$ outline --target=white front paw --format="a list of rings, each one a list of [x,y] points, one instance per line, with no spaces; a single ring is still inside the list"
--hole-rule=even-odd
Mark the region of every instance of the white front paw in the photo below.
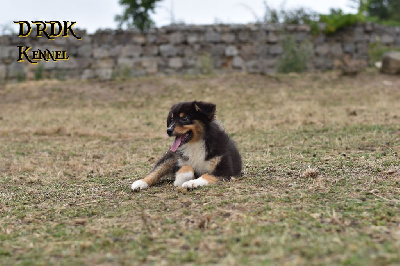
[[[138,181],[133,182],[131,186],[131,188],[133,191],[145,189],[149,187],[147,183],[145,181],[141,180],[136,180]]]
[[[174,186],[182,186],[182,184],[190,180],[194,179],[194,175],[193,172],[184,172],[186,173],[181,173],[177,174],[174,182]]]
[[[182,187],[185,188],[196,188],[202,186],[208,185],[209,184],[207,180],[206,180],[201,177],[196,179],[188,181],[182,184]]]

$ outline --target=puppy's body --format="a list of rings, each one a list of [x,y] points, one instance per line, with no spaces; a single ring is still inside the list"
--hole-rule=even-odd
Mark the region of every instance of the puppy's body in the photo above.
[[[158,161],[153,169],[148,176],[141,180],[135,181],[132,185],[133,190],[143,189],[154,184],[161,178],[166,175],[175,173],[176,177],[174,185],[189,188],[193,188],[214,183],[219,180],[225,179],[229,180],[231,176],[236,176],[240,175],[242,166],[241,157],[234,143],[214,119],[215,113],[215,105],[210,103],[198,102],[185,102],[176,104],[172,107],[167,120],[167,135],[176,137],[169,151]]]

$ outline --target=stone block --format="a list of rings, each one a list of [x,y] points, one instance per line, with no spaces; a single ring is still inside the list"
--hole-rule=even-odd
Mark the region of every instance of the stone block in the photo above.
[[[208,42],[214,43],[216,42],[220,42],[221,38],[221,34],[217,32],[213,31],[207,31],[205,34],[205,41]]]
[[[101,59],[95,59],[92,64],[94,68],[113,68],[114,66],[114,59],[110,58],[105,58]],[[127,59],[129,59],[128,57]]]
[[[335,56],[340,56],[344,53],[343,52],[342,48],[340,44],[332,44],[334,45],[330,45],[330,53]]]
[[[381,37],[381,42],[386,45],[390,45],[394,43],[395,40],[394,37],[386,34]]]
[[[267,37],[267,43],[274,44],[278,43],[279,39],[279,37],[275,34],[271,32],[270,32]]]
[[[195,34],[188,34],[186,38],[187,43],[192,44],[196,43],[200,41],[199,35]]]
[[[132,58],[127,58],[122,57],[118,58],[117,62],[117,66],[120,67],[126,67],[133,68],[133,67],[137,62],[140,59]]]
[[[225,54],[225,49],[226,49],[225,45],[221,44],[214,44],[216,45],[212,45],[210,50],[210,54],[214,56],[221,56]]]
[[[101,47],[97,47],[93,49],[93,57],[96,58],[105,58],[110,56],[110,52],[109,54],[110,49],[109,48]]]
[[[355,42],[361,42],[366,41],[368,37],[367,38],[367,34],[365,34],[364,29],[362,27],[358,27],[354,29],[354,32],[353,37]]]
[[[195,56],[196,55],[193,48],[191,46],[189,47],[185,47],[183,53],[184,57],[187,58],[191,58]]]
[[[92,57],[92,49],[91,45],[85,44],[86,45],[82,45],[78,47],[77,51],[77,55],[78,57],[87,58]]]
[[[193,58],[189,58],[191,59],[185,59],[183,63],[184,63],[184,67],[189,68],[195,67],[197,62],[197,60]]]
[[[168,66],[171,68],[175,69],[179,69],[183,67],[183,63],[181,58],[170,58],[169,61]]]
[[[316,54],[320,55],[324,55],[328,53],[329,51],[329,47],[326,45],[318,45],[315,49]]]
[[[77,59],[73,58],[68,59],[70,60],[61,61],[57,61],[57,69],[68,69],[70,70],[79,69],[80,67],[78,63]]]
[[[17,62],[15,61],[8,65],[8,78],[24,78],[26,74],[26,71],[25,64],[21,62]]]
[[[235,42],[236,38],[235,34],[231,33],[223,33],[221,36],[221,40],[226,43],[231,43]]]
[[[111,69],[105,69],[99,68],[101,69],[96,69],[95,72],[95,77],[96,77],[103,80],[110,80],[112,77],[113,70]]]
[[[256,47],[256,53],[258,57],[264,58],[269,56],[269,46],[267,45],[260,45]]]
[[[344,52],[346,53],[353,54],[355,51],[355,44],[353,43],[345,43],[344,46]]]
[[[115,45],[117,46],[113,46],[110,50],[109,53],[110,57],[116,58],[114,57],[119,57],[121,56],[122,48],[124,46],[120,45]]]
[[[52,42],[52,44],[59,45],[59,46],[63,46],[67,45],[68,41],[68,38],[62,37],[57,37],[59,38],[55,38]],[[84,43],[80,43],[81,46]]]
[[[250,33],[247,31],[240,31],[238,34],[238,40],[241,42],[248,42],[250,38]]]
[[[142,58],[142,66],[146,69],[146,73],[149,74],[156,74],[158,70],[158,64],[157,59],[151,58]]]
[[[243,69],[244,65],[244,60],[239,56],[235,56],[233,59],[233,60],[232,64],[233,68],[238,69]]]
[[[149,34],[146,36],[146,40],[148,44],[153,44],[157,43],[157,35],[153,34]]]
[[[161,45],[160,48],[160,52],[161,56],[166,57],[172,57],[177,55],[177,50],[175,46],[168,44],[164,45]]]
[[[141,45],[146,43],[147,38],[146,37],[145,35],[141,34],[137,35],[134,35],[132,38],[132,43]]]
[[[158,51],[158,46],[152,45],[148,45],[143,48],[143,55],[146,56],[154,56],[158,54],[159,50]]]
[[[301,42],[309,38],[309,34],[305,32],[301,32],[299,34],[298,32],[295,36],[296,40],[297,41]]]
[[[274,45],[270,47],[269,52],[270,54],[274,55],[278,55],[283,53],[283,50],[282,46],[278,45]]]
[[[19,48],[15,46],[5,46],[0,48],[0,59],[11,58],[12,56],[12,55],[13,50],[16,56],[18,53]],[[17,59],[16,57],[15,61]]]
[[[382,73],[391,74],[400,74],[400,52],[388,52],[383,55],[382,62],[382,66],[381,71]]]
[[[234,56],[238,55],[238,51],[236,47],[231,45],[231,46],[226,47],[225,51],[225,55],[228,56]]]
[[[137,58],[141,56],[143,52],[143,50],[141,46],[137,45],[127,45],[122,47],[121,54],[120,56],[124,57]]]
[[[316,45],[321,45],[325,44],[326,38],[325,34],[321,33],[319,34],[315,37],[313,39],[313,43]]]
[[[184,34],[183,36],[182,32],[176,32],[169,35],[169,42],[172,44],[179,44],[184,42]]]
[[[240,48],[240,56],[245,60],[251,59],[254,58],[255,54],[255,49],[253,45],[245,45]]]
[[[6,80],[7,74],[7,69],[5,65],[0,65],[0,81],[2,81]]]
[[[86,69],[91,67],[93,60],[92,58],[74,58],[74,59],[77,63],[77,67],[81,69]]]
[[[251,40],[259,43],[265,43],[267,40],[267,35],[265,31],[262,31],[258,30],[256,31],[251,33]]]
[[[333,65],[333,63],[332,59],[325,57],[315,57],[314,60],[314,65],[315,69],[320,70],[325,70],[332,69]]]
[[[85,69],[82,74],[81,77],[81,79],[90,79],[94,78],[95,74],[94,74],[93,70],[89,69]]]
[[[62,61],[58,62],[54,61],[50,60],[51,61],[43,62],[42,65],[45,70],[53,70],[58,68],[58,66],[61,66]],[[68,61],[70,61],[69,59]]]
[[[365,43],[357,43],[356,48],[357,54],[368,54],[368,45]]]
[[[246,68],[247,72],[253,74],[257,74],[261,73],[261,66],[259,60],[251,60],[246,63]]]
[[[4,35],[0,36],[0,45],[5,46],[10,44],[10,40],[8,36]]]

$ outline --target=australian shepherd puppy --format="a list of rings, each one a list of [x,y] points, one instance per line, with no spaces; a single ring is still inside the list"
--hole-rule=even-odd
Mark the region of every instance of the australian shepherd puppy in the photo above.
[[[235,144],[215,120],[216,105],[212,103],[194,101],[192,102],[181,102],[172,106],[167,118],[167,135],[175,138],[170,149],[156,164],[152,170],[145,178],[135,181],[131,187],[133,191],[138,190],[145,189],[155,184],[163,177],[170,174],[175,174],[174,186],[191,189],[215,183],[219,180],[228,180],[233,176],[238,176],[241,174],[242,162],[239,152]]]

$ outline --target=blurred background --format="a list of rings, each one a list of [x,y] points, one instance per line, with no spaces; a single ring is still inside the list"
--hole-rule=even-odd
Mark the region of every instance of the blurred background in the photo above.
[[[344,10],[346,12],[357,12],[354,3],[348,0],[327,1],[299,0],[289,0],[285,1],[279,0],[271,0],[267,1],[259,0],[163,0],[157,2],[152,17],[157,27],[164,26],[173,23],[200,24],[229,23],[252,23],[263,18],[265,12],[266,4],[271,8],[276,9],[293,9],[302,7],[311,9],[318,13],[328,13],[331,8]],[[77,21],[77,26],[86,30],[90,33],[94,33],[97,29],[116,28],[118,24],[115,20],[115,16],[123,12],[124,7],[120,5],[118,0],[83,1],[75,0],[68,1],[67,5],[65,1],[46,1],[42,0],[36,1],[24,0],[20,1],[6,0],[2,0],[0,6],[0,24],[4,30],[5,25],[11,26],[12,21],[19,20],[62,20]],[[17,24],[13,28],[17,31]]]

